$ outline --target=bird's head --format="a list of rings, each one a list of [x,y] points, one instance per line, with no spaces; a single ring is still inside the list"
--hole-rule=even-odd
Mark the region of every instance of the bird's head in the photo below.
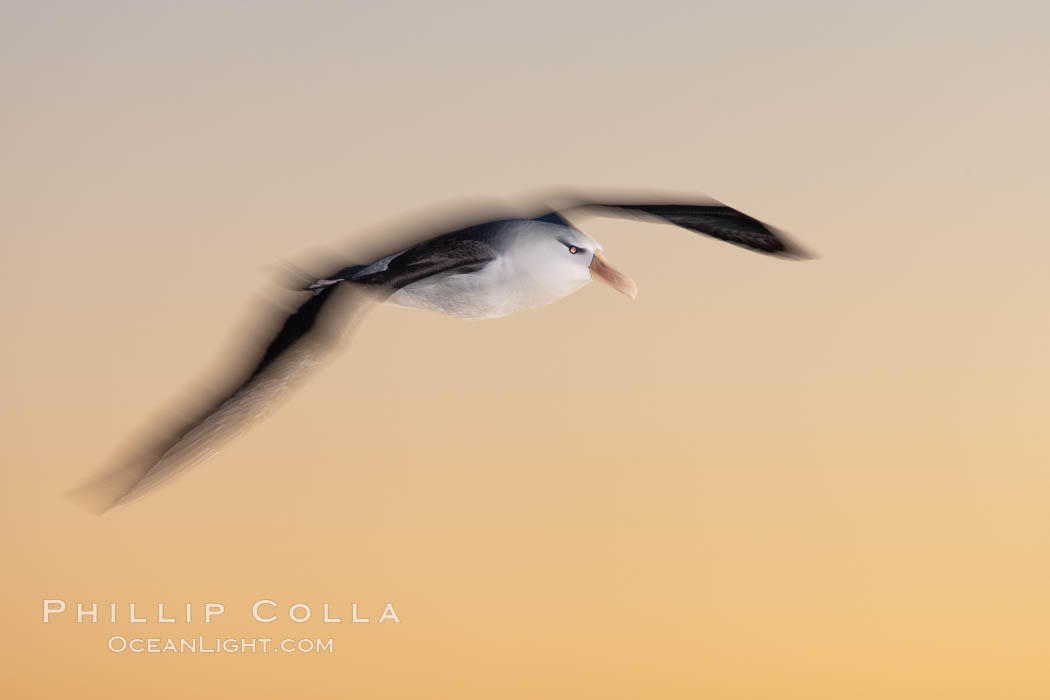
[[[570,293],[594,279],[599,279],[632,299],[637,297],[637,286],[633,280],[611,266],[603,256],[601,244],[581,231],[563,226],[552,226],[540,235],[531,238],[526,245],[530,250],[528,256],[536,262],[532,270],[542,270],[542,275],[548,285],[563,287],[559,296]]]

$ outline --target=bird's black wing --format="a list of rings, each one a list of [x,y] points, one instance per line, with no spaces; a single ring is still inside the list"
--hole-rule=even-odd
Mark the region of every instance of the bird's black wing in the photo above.
[[[480,232],[489,228],[493,224],[483,224],[477,227],[440,236],[407,249],[388,263],[387,269],[352,278],[354,283],[398,289],[419,280],[438,274],[463,274],[477,271],[496,259],[497,253],[490,245],[479,237]]]
[[[182,408],[150,437],[140,439],[131,450],[98,476],[75,490],[72,496],[97,512],[135,500],[175,476],[215,455],[222,444],[268,413],[279,400],[328,357],[332,348],[343,334],[352,314],[366,302],[365,295],[353,288],[332,286],[312,295],[286,316],[275,312],[272,317],[249,343],[259,348],[256,352],[242,352],[249,360],[211,392],[212,398],[199,403],[196,408]]]
[[[267,414],[286,394],[326,359],[351,319],[369,302],[381,300],[406,284],[437,274],[455,274],[476,271],[496,258],[496,251],[484,241],[494,225],[488,222],[423,241],[395,255],[384,268],[351,278],[367,266],[351,266],[307,287],[313,293],[288,315],[275,314],[268,331],[258,332],[257,351],[243,353],[252,359],[223,383],[221,389],[211,391],[212,399],[200,403],[196,409],[180,411],[150,438],[137,441],[132,450],[103,473],[75,490],[72,495],[94,510],[102,511],[134,501],[177,475],[215,455],[221,445]]]
[[[341,282],[347,282],[389,292],[395,291],[409,284],[435,275],[448,274],[464,274],[477,271],[496,259],[499,253],[487,242],[490,235],[502,222],[496,221],[481,224],[435,237],[412,246],[395,255],[380,269],[371,270],[369,266],[350,266],[316,281],[305,289],[316,290]]]
[[[784,232],[719,202],[712,200],[703,204],[641,203],[622,203],[582,201],[560,209],[565,212],[579,210],[590,213],[643,218],[660,220],[758,252],[792,258],[807,258],[811,256],[787,236]]]

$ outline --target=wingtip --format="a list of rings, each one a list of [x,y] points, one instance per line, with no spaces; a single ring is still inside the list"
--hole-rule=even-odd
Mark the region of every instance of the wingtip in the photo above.
[[[820,259],[820,256],[796,244],[786,244],[782,250],[774,253],[779,257],[789,260],[800,261],[811,261]]]
[[[765,225],[767,229],[772,235],[777,243],[781,246],[779,250],[773,251],[772,254],[783,259],[799,261],[817,260],[820,256],[800,244],[790,235],[779,229]]]
[[[66,492],[65,497],[82,510],[88,514],[100,517],[107,515],[118,504],[109,496],[105,496],[96,484],[87,484]]]

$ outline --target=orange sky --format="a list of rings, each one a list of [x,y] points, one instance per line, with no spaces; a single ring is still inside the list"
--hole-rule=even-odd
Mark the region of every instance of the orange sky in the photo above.
[[[598,3],[461,4],[235,3],[55,3],[0,7],[0,81],[5,97],[0,178],[4,395],[0,524],[9,533],[0,680],[10,697],[317,697],[1046,698],[1050,573],[1046,407],[1050,238],[1041,206],[1048,186],[1047,9],[1040,3],[745,6],[658,2],[630,8]],[[706,193],[791,232],[821,258],[804,264],[769,259],[668,227],[595,218],[583,226],[641,289],[636,303],[595,284],[551,307],[479,324],[403,309],[377,309],[342,356],[271,419],[168,489],[103,519],[83,514],[62,496],[223,355],[278,264],[363,247],[375,230],[449,202],[515,198],[560,184]],[[106,651],[111,635],[333,637],[334,654],[131,655]],[[41,623],[42,599],[143,605],[223,602],[229,612],[211,625]],[[401,624],[252,623],[250,605],[260,599],[378,613],[393,601]]]

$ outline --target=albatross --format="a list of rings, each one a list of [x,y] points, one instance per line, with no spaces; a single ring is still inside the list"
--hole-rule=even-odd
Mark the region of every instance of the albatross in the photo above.
[[[464,319],[491,319],[550,304],[597,280],[634,300],[638,292],[634,281],[607,261],[601,244],[569,222],[565,215],[597,215],[639,218],[676,226],[763,254],[789,258],[809,257],[781,231],[721,203],[710,199],[690,204],[611,202],[575,199],[559,207],[549,207],[532,217],[488,220],[429,237],[381,256],[368,264],[342,265],[297,287],[303,299],[268,330],[258,350],[248,350],[244,367],[236,372],[195,411],[157,429],[151,438],[139,439],[132,450],[102,472],[73,491],[73,496],[98,513],[135,501],[186,470],[213,457],[227,441],[267,414],[283,396],[324,362],[361,309],[380,303],[425,309]]]

